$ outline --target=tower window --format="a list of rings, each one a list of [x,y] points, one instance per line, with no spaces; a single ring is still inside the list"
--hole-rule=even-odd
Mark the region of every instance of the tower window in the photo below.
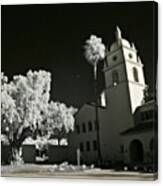
[[[118,86],[117,85],[119,82],[118,72],[117,71],[113,71],[112,74],[112,82],[114,86]]]
[[[117,55],[113,56],[112,60],[113,58],[113,61],[115,61],[117,60],[117,56],[115,56]]]
[[[130,52],[129,54],[129,58],[132,59],[133,57],[133,56]]]
[[[138,74],[138,72],[136,68],[134,66],[133,71],[134,80],[137,82],[139,81]]]

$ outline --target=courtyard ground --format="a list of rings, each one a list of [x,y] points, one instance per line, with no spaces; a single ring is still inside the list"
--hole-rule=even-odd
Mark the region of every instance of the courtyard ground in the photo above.
[[[103,170],[104,169],[90,168],[85,168],[81,169],[74,166],[73,166],[69,169],[60,168],[58,169],[57,165],[45,165],[29,164],[25,164],[23,165],[11,165],[1,166],[1,176],[6,177],[36,177],[65,178],[78,178],[99,179],[110,179],[114,180],[118,179],[119,181],[121,179],[126,180],[124,179],[133,180],[153,180],[157,179],[157,174],[151,173],[134,172],[130,171],[115,171],[111,169],[107,169]]]

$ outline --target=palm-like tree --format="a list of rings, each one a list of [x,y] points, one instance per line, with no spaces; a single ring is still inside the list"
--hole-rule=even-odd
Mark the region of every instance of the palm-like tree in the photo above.
[[[98,62],[103,60],[105,57],[105,46],[102,42],[102,39],[97,37],[98,36],[92,35],[91,34],[90,39],[86,40],[85,47],[84,45],[85,51],[85,56],[88,62],[92,65],[93,65],[94,78],[95,86],[95,119],[97,130],[97,140],[98,158],[99,162],[98,163],[99,167],[101,165],[102,159],[101,151],[100,146],[100,129],[98,113],[98,103],[97,86],[97,66]]]

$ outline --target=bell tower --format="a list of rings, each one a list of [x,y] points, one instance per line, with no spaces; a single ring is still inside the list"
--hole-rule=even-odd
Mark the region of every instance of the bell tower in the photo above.
[[[121,98],[122,99],[126,98],[128,100],[126,100],[131,110],[131,113],[134,113],[135,109],[142,104],[142,102],[144,94],[144,90],[146,87],[144,76],[143,67],[143,65],[140,58],[137,53],[137,51],[134,44],[132,43],[130,44],[126,39],[122,38],[122,34],[120,29],[116,26],[115,37],[115,42],[111,45],[110,50],[107,54],[107,59],[104,66],[105,82],[106,89],[113,90],[110,92],[109,90],[108,100],[113,96],[114,97],[118,94]],[[126,89],[125,91],[122,89]]]
[[[143,65],[137,53],[137,51],[133,43],[131,44],[125,39],[122,36],[121,30],[117,26],[115,33],[115,42],[111,45],[110,50],[107,51],[106,60],[104,64],[105,88],[105,95],[107,99],[107,104],[105,108],[105,112],[101,113],[100,121],[101,137],[102,145],[101,145],[103,157],[106,160],[110,159],[112,161],[122,160],[122,156],[120,156],[120,150],[122,146],[122,140],[120,134],[123,131],[129,128],[134,127],[134,123],[133,114],[136,108],[141,105],[144,95],[144,90],[146,87],[143,70]]]

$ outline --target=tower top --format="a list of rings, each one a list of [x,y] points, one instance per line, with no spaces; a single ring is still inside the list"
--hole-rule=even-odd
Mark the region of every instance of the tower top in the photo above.
[[[134,45],[132,48],[130,42],[127,40],[123,38],[122,39],[122,34],[120,29],[117,25],[116,27],[115,36],[115,42],[113,43],[112,44],[110,48],[110,50],[111,52],[118,49],[120,46],[124,46],[125,47],[134,49]]]
[[[118,40],[122,39],[122,36],[121,31],[119,27],[120,26],[116,26],[116,29],[115,34],[116,40]]]

